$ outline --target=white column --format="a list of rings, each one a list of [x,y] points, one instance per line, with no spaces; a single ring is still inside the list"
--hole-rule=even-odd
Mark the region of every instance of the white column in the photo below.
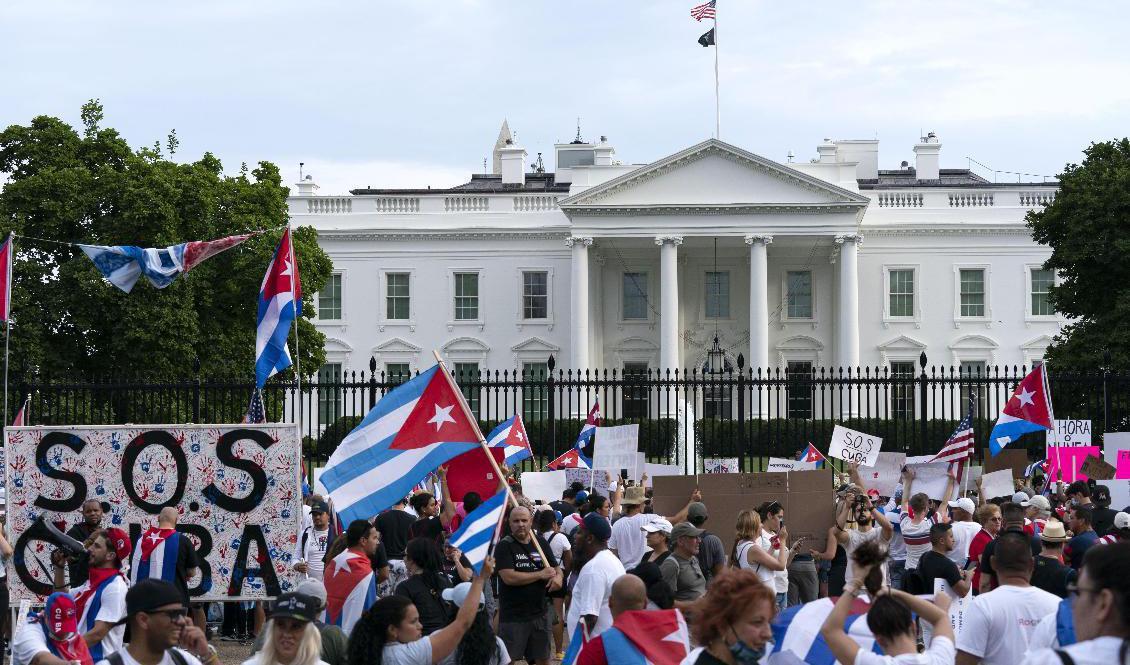
[[[773,235],[745,235],[745,243],[750,246],[750,352],[748,365],[756,375],[759,368],[766,370],[769,366],[769,321],[767,247],[773,240]]]
[[[569,369],[579,371],[589,370],[589,286],[588,249],[594,241],[591,237],[574,237],[566,238],[566,245],[572,249],[571,264],[571,324],[570,333],[571,356]]]
[[[679,236],[659,236],[654,240],[660,247],[661,287],[660,330],[660,371],[680,369],[679,310],[677,262],[677,247],[682,244],[683,238]]]
[[[858,368],[860,359],[859,348],[859,296],[858,273],[858,247],[862,241],[862,236],[857,234],[843,234],[835,236],[835,241],[839,246],[839,282],[838,363],[841,368]]]

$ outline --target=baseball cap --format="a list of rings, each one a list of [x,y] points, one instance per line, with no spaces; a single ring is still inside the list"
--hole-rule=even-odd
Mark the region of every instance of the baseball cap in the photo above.
[[[1029,501],[1029,497],[1028,494],[1022,491],[1016,491],[1012,496],[1012,502],[1022,504]]]
[[[708,518],[708,513],[707,508],[703,502],[692,502],[688,507],[688,518]]]
[[[185,600],[180,591],[171,583],[152,578],[139,581],[126,592],[126,619],[142,612],[150,612],[163,606],[176,604],[185,607]]]
[[[316,500],[312,501],[310,505],[311,513],[328,513],[329,509],[328,504],[323,500]]]
[[[1122,512],[1118,512],[1115,516],[1113,522],[1114,528],[1119,530],[1130,529],[1130,513]]]
[[[452,603],[458,607],[462,607],[473,585],[467,581],[454,586],[443,590],[442,594],[442,598],[447,601]],[[479,602],[479,607],[483,607],[483,597],[480,593]]]
[[[969,513],[973,514],[977,508],[974,503],[969,497],[962,497],[956,500],[948,502],[948,506],[952,508],[957,508]]]
[[[589,496],[587,491],[581,490],[576,493],[575,499],[575,503],[580,504],[587,500],[588,496]]]
[[[44,614],[44,619],[47,623],[48,632],[53,636],[58,637],[76,633],[78,629],[78,612],[73,598],[67,593],[57,592],[52,594],[46,599]]]
[[[124,530],[115,527],[111,527],[105,531],[110,547],[112,547],[116,555],[117,561],[122,565],[128,563],[132,550],[130,538]]]
[[[312,596],[294,592],[288,592],[279,595],[272,608],[272,618],[285,617],[308,623],[315,620],[322,611],[322,604],[320,600]]]
[[[608,540],[611,536],[611,526],[607,519],[595,512],[590,512],[584,518],[582,524],[586,531],[595,537],[599,540]]]
[[[1051,506],[1050,501],[1045,497],[1041,495],[1035,495],[1027,501],[1020,503],[1024,507],[1034,506],[1043,511],[1051,511]]]
[[[671,539],[677,539],[683,537],[698,537],[705,533],[705,529],[699,529],[689,522],[681,522],[674,526],[671,532]]]
[[[673,526],[666,518],[657,518],[641,527],[641,530],[648,533],[662,532],[668,534],[672,533]]]
[[[327,600],[327,592],[322,581],[314,578],[306,578],[295,587],[295,592],[301,594],[317,599],[321,607],[325,607]]]

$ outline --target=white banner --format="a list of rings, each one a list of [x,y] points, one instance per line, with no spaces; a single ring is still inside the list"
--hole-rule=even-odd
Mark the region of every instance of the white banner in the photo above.
[[[811,464],[783,458],[769,457],[765,470],[767,472],[789,472],[797,469],[797,464],[804,464],[806,468],[810,468]]]
[[[567,486],[566,470],[544,472],[528,471],[520,473],[520,481],[523,495],[532,500],[542,500],[548,502],[559,500]]]
[[[989,473],[983,474],[981,488],[983,495],[981,498],[984,503],[991,499],[1001,497],[1010,497],[1016,492],[1011,469],[1003,469]]]
[[[1122,510],[1130,505],[1130,433],[1104,433],[1104,457],[1106,461],[1116,467],[1116,475],[1114,480],[1101,482],[1108,487],[1111,493],[1111,509]]]
[[[636,467],[639,460],[638,449],[638,440],[639,424],[608,427],[596,427],[595,450],[593,460],[593,467],[599,469],[609,469],[614,471],[614,476],[619,476],[620,469],[628,469],[629,477],[638,479],[641,472],[637,472]]]
[[[946,501],[953,500],[953,490],[950,496],[944,496],[946,487],[949,482],[948,469],[950,465],[946,462],[934,462],[932,463],[925,463],[907,464],[908,468],[913,471],[915,475],[912,486],[913,493],[925,493],[932,499],[938,501]]]
[[[1092,424],[1090,420],[1062,420],[1056,419],[1054,423],[1054,428],[1046,431],[1046,446],[1083,446],[1092,445]]]
[[[874,466],[869,468],[861,468],[859,472],[866,488],[878,491],[881,496],[890,497],[894,495],[896,486],[901,482],[901,472],[906,463],[907,456],[900,452],[880,452]]]
[[[5,432],[8,515],[8,533],[15,550],[9,571],[12,600],[41,600],[51,592],[50,544],[43,533],[31,528],[37,516],[70,527],[81,520],[80,506],[88,499],[101,501],[106,512],[103,525],[126,529],[135,545],[144,529],[156,525],[156,515],[164,506],[174,506],[181,512],[177,530],[186,535],[197,551],[201,572],[187,583],[193,602],[272,597],[291,589],[295,580],[289,568],[302,517],[299,472],[303,453],[296,424],[262,424],[258,425],[185,425],[34,427],[9,427]]]
[[[605,471],[601,470],[596,470],[572,468],[570,469],[565,469],[567,485],[568,486],[577,481],[581,482],[585,488],[592,487],[597,494],[604,496],[609,496],[609,481]]]
[[[849,462],[854,462],[863,467],[872,467],[876,463],[882,442],[881,438],[868,434],[850,429],[837,424],[834,429],[828,455]]]
[[[682,466],[678,465],[659,464],[645,463],[644,467],[648,477],[647,481],[645,484],[646,487],[652,487],[654,478],[661,476],[680,476],[684,475]]]

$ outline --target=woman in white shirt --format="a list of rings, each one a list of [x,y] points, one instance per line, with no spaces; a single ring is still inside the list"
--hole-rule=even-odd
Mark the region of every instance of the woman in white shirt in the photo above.
[[[786,570],[788,551],[781,547],[775,556],[762,546],[762,523],[759,514],[752,510],[743,510],[738,515],[736,524],[735,545],[730,558],[731,566],[753,571],[760,581],[776,593],[774,572]]]
[[[281,594],[273,606],[271,620],[266,624],[263,648],[242,665],[327,665],[320,658],[322,640],[320,631],[313,621],[322,613],[321,599],[294,592]]]

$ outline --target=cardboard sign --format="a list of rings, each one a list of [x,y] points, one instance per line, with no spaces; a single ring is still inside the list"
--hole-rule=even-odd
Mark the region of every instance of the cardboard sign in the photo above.
[[[1029,463],[1026,449],[1004,449],[995,456],[992,455],[990,449],[983,449],[984,472],[989,473],[1007,468],[1011,470],[1014,478],[1023,478],[1025,470]]]
[[[1102,453],[1100,448],[1096,446],[1055,446],[1047,448],[1048,470],[1048,475],[1053,481],[1060,479],[1068,483],[1078,480],[1086,480],[1087,476],[1082,470],[1082,465],[1089,456],[1100,456]]]
[[[532,500],[540,500],[548,502],[555,501],[561,498],[564,491],[568,485],[565,470],[541,472],[529,471],[521,473],[520,479],[523,495]]]
[[[945,491],[949,481],[948,473],[949,464],[945,462],[933,462],[931,463],[908,464],[908,468],[914,471],[915,475],[911,488],[914,494],[925,493],[932,499],[937,501],[952,500],[952,489],[951,496],[945,496]]]
[[[907,457],[905,453],[897,452],[880,452],[875,465],[869,468],[860,468],[859,473],[861,478],[868,489],[874,489],[879,492],[880,496],[890,497],[894,495],[896,486],[901,482],[901,472],[906,463]]]
[[[593,462],[594,468],[615,470],[614,475],[619,476],[619,469],[628,469],[629,477],[639,479],[641,471],[637,472],[636,468],[639,458],[638,453],[638,440],[639,424],[634,424],[610,427],[596,427],[595,448]]]
[[[945,593],[950,597],[951,602],[948,614],[955,640],[956,641],[964,627],[964,615],[967,603],[972,601],[972,595],[958,596],[944,579],[935,578],[934,594]],[[922,627],[925,645],[929,646],[933,633],[928,622],[922,621]]]
[[[737,457],[733,458],[704,458],[704,472],[708,474],[715,474],[736,473],[740,472],[739,461]]]
[[[1111,507],[1117,510],[1121,510],[1130,505],[1130,433],[1105,433],[1103,438],[1104,442],[1104,457],[1107,462],[1116,467],[1115,479],[1104,483],[1109,487],[1111,494]]]
[[[829,456],[858,464],[863,467],[872,467],[876,463],[882,442],[881,438],[847,428],[837,424],[834,428],[829,448]]]
[[[1081,472],[1088,478],[1093,478],[1097,480],[1110,480],[1115,478],[1116,472],[1116,467],[1108,463],[1098,456],[1088,456],[1081,466]]]
[[[1091,420],[1058,420],[1054,420],[1054,429],[1046,431],[1046,446],[1087,446],[1092,445]]]
[[[144,529],[156,525],[156,516],[164,506],[175,506],[181,513],[177,529],[196,547],[201,572],[187,583],[193,602],[270,598],[292,589],[296,581],[290,567],[302,517],[300,481],[301,441],[296,424],[260,424],[252,425],[186,425],[34,427],[9,427],[6,431],[9,530],[15,550],[9,570],[12,599],[40,602],[52,591],[49,543],[45,535],[31,528],[37,516],[66,523],[66,529],[81,520],[80,507],[86,499],[96,499],[110,505],[103,524],[127,530],[135,547]]]
[[[1015,492],[1015,486],[1010,469],[1002,469],[1002,470],[986,473],[982,476],[982,483],[981,487],[983,495],[983,500],[987,500],[1000,497],[1011,497]]]

